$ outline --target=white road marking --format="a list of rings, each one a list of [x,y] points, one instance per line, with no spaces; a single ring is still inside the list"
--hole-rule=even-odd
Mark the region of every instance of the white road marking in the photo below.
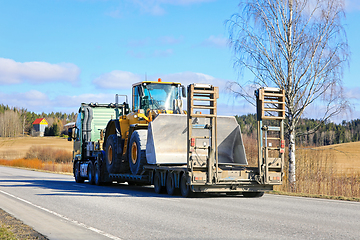
[[[65,216],[60,214],[53,211],[40,206],[26,200],[13,195],[4,191],[0,190],[0,192],[11,197],[28,204],[32,206],[47,212],[61,218],[77,225],[85,228],[92,231],[107,237],[111,239],[118,240],[122,240],[122,239],[107,233],[95,228],[88,226],[85,224],[69,218]]]

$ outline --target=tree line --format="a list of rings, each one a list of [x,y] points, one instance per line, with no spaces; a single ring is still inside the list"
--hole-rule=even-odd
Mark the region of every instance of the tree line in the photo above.
[[[43,112],[40,114],[34,112],[30,112],[23,108],[10,107],[7,105],[0,104],[0,137],[14,137],[22,135],[31,135],[33,127],[32,123],[38,118],[45,118],[48,123],[48,126],[45,130],[45,136],[58,136],[62,134],[66,134],[66,129],[64,129],[64,125],[67,123],[76,121],[77,113],[70,113],[70,114],[58,112],[46,113]]]
[[[45,130],[45,136],[58,136],[62,134],[67,134],[64,125],[67,123],[76,121],[77,113],[72,113],[68,114],[59,112],[43,113],[39,114],[33,112],[29,112],[25,109],[11,107],[0,104],[0,137],[13,137],[21,135],[30,135],[33,127],[32,124],[37,118],[44,118],[48,121],[48,126]],[[329,121],[321,122],[315,119],[302,118],[299,122],[297,129],[297,132],[304,133],[296,138],[300,146],[319,146],[343,143],[349,142],[360,141],[360,119],[348,121],[343,121],[337,124]],[[256,114],[248,114],[240,116],[236,115],[235,117],[241,128],[242,133],[255,139],[257,138],[257,121]],[[312,134],[305,134],[310,130],[315,128],[317,125],[319,130]]]
[[[313,119],[303,118],[299,120],[299,124],[296,131],[303,134],[298,135],[296,140],[298,144],[305,147],[308,146],[320,146],[336,144],[351,142],[360,141],[360,119],[357,119],[349,121],[345,121],[345,120],[340,123],[336,123],[328,121],[322,122],[319,120]],[[256,114],[246,114],[248,115],[235,116],[238,122],[241,127],[242,133],[253,138],[257,138],[257,121]],[[308,134],[309,130],[316,128],[319,129],[313,133]]]

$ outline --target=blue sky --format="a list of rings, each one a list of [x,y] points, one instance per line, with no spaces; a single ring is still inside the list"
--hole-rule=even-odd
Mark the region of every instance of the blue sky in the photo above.
[[[22,107],[34,112],[76,112],[81,102],[113,102],[115,93],[130,95],[131,84],[143,80],[146,75],[148,80],[155,80],[160,77],[165,81],[179,81],[186,85],[192,82],[207,82],[220,87],[219,114],[228,115],[255,113],[255,109],[244,101],[235,98],[225,91],[226,82],[238,80],[238,73],[233,69],[232,54],[227,44],[227,32],[224,21],[237,11],[238,0],[30,0],[0,0],[0,103],[11,106]],[[355,118],[360,118],[359,101],[360,84],[358,78],[360,71],[360,50],[359,43],[360,3],[356,0],[347,0],[347,17],[345,21],[351,53],[350,68],[345,70],[343,82],[353,108],[353,112],[339,117],[348,120]],[[239,79],[244,82],[250,79]]]

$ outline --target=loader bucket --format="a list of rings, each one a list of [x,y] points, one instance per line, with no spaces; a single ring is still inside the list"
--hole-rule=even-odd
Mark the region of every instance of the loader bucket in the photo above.
[[[187,163],[187,116],[178,114],[159,114],[153,121],[149,123],[148,129],[148,133],[146,149],[146,156],[148,164],[169,164],[182,165]]]
[[[187,116],[178,114],[159,114],[153,121],[149,123],[146,150],[146,156],[148,164],[159,164],[182,165],[187,164]],[[238,164],[247,165],[246,157],[242,139],[240,127],[237,123],[234,117],[217,116],[217,135],[218,155],[219,163]],[[196,135],[201,135],[201,129],[193,129],[193,133]],[[204,122],[200,122],[200,124],[209,124],[208,119]],[[200,119],[200,121],[204,121],[204,119]]]

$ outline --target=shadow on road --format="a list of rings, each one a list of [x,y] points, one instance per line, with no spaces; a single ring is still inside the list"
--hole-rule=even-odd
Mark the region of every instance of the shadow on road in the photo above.
[[[5,179],[0,179],[0,187],[27,187],[44,189],[48,189],[52,192],[44,194],[38,192],[38,195],[67,196],[77,196],[100,197],[144,197],[149,198],[153,197],[160,198],[181,198],[183,196],[177,195],[157,194],[154,191],[153,186],[139,186],[129,185],[126,183],[113,183],[108,185],[102,186],[91,185],[87,182],[83,183],[77,183],[73,181],[67,180],[25,179],[17,179],[13,180]],[[193,197],[198,198],[206,198],[229,197],[231,198],[236,197],[244,197],[241,195],[209,194],[197,194]]]

